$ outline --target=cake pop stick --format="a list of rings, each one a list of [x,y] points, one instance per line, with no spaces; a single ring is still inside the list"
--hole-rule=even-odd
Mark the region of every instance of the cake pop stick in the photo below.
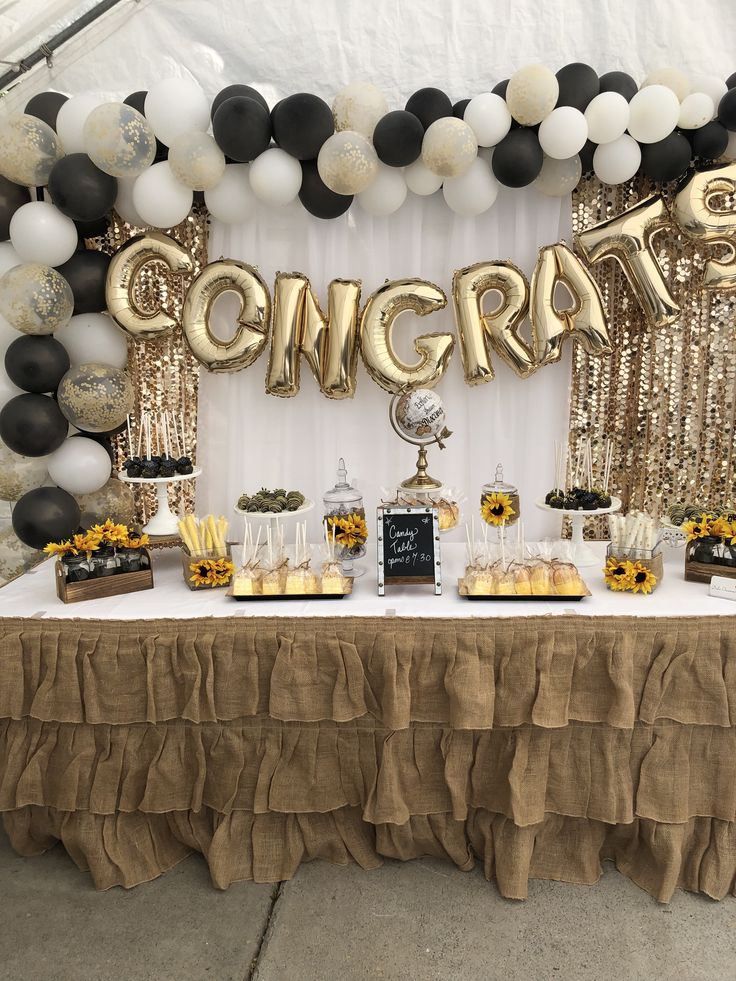
[[[126,418],[127,434],[128,448],[128,452],[129,458],[133,456],[132,440],[131,433],[130,418],[130,414],[127,414]]]

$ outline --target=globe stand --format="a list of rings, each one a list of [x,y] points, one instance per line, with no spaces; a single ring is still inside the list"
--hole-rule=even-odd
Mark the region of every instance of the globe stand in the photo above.
[[[443,486],[443,482],[429,475],[427,471],[428,467],[427,447],[436,443],[440,449],[444,449],[444,441],[453,434],[445,426],[437,433],[426,439],[413,439],[404,432],[396,418],[396,408],[398,400],[407,392],[403,390],[392,397],[389,407],[389,419],[394,430],[401,439],[408,443],[419,447],[415,473],[410,477],[400,482],[400,486],[406,490],[421,491],[436,490]]]

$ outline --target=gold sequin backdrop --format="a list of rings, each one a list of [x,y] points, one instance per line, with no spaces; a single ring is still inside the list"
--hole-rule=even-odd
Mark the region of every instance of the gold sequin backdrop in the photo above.
[[[195,208],[185,221],[173,228],[164,231],[187,249],[194,259],[195,267],[191,277],[171,277],[164,263],[149,263],[141,273],[135,299],[142,310],[154,310],[161,304],[180,324],[161,340],[129,340],[129,369],[135,389],[135,405],[131,421],[134,452],[137,446],[142,411],[160,412],[166,410],[174,412],[178,421],[183,418],[185,451],[192,459],[196,459],[199,364],[191,354],[180,327],[181,311],[186,290],[194,276],[207,262],[207,212],[202,208]],[[125,223],[113,212],[107,235],[90,241],[88,245],[111,254],[142,230]],[[170,484],[169,489],[170,504],[175,513],[192,511],[194,502],[194,481],[186,480]],[[155,495],[151,485],[135,485],[137,518],[145,522],[155,510]],[[128,432],[122,432],[113,442],[114,470],[120,470],[128,452]]]
[[[624,511],[634,506],[658,515],[671,503],[687,501],[708,506],[736,502],[736,425],[736,293],[702,289],[703,264],[713,253],[681,233],[673,223],[653,237],[653,247],[671,292],[682,309],[678,322],[663,328],[650,328],[620,266],[610,259],[590,267],[602,291],[608,315],[613,352],[610,358],[590,358],[576,343],[573,355],[569,440],[571,458],[580,439],[589,437],[601,460],[606,437],[614,442],[611,491],[622,499]],[[624,211],[658,189],[669,203],[676,188],[662,189],[640,178],[616,187],[603,186],[595,177],[586,177],[572,194],[572,221],[575,234]],[[592,537],[607,537],[605,519],[588,522]]]

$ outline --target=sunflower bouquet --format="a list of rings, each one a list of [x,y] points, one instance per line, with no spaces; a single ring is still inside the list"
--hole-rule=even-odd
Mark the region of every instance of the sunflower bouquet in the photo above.
[[[365,517],[365,513],[362,509],[346,513],[335,513],[326,515],[324,520],[328,537],[334,542],[343,555],[355,558],[365,554],[365,544],[368,538],[368,529]]]
[[[623,559],[613,556],[608,558],[604,570],[604,579],[609,589],[616,592],[626,592],[639,593],[647,595],[654,591],[660,579],[647,560],[639,560]]]
[[[736,512],[725,510],[720,513],[704,512],[693,516],[682,524],[681,528],[687,537],[687,559],[701,563],[736,567]]]
[[[138,570],[149,563],[144,549],[149,542],[148,536],[122,523],[115,523],[109,518],[103,523],[99,523],[62,541],[48,543],[43,550],[46,554],[58,558],[64,567],[66,581],[75,582]]]

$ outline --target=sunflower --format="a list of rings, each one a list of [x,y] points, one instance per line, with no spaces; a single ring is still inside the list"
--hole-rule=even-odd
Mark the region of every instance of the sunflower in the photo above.
[[[116,524],[109,517],[103,524],[93,525],[90,531],[98,536],[101,542],[115,546],[125,546],[129,536],[129,530],[126,524]]]
[[[142,548],[149,544],[150,540],[148,534],[137,535],[129,532],[127,539],[125,543],[125,547],[133,549],[137,549]]]
[[[722,538],[726,544],[733,543],[734,537],[736,537],[736,522],[729,521],[725,516],[720,516],[711,524],[710,531],[713,536]]]
[[[47,555],[61,557],[68,555],[76,555],[79,553],[70,540],[65,540],[57,543],[51,542],[46,545],[43,550]]]
[[[234,562],[224,558],[216,559],[202,559],[190,563],[189,567],[190,575],[189,580],[195,584],[195,588],[224,586],[229,583],[235,571]]]
[[[631,567],[629,588],[631,592],[647,594],[651,593],[657,582],[657,578],[650,568],[640,562],[628,563]]]
[[[368,528],[364,517],[356,512],[344,516],[332,515],[326,518],[329,537],[331,538],[333,531],[336,543],[351,551],[363,545],[368,537]]]
[[[621,561],[615,557],[608,560],[604,569],[604,578],[607,585],[612,591],[625,591],[631,588],[631,581],[630,576],[632,563],[627,561]]]
[[[83,534],[78,534],[73,537],[73,546],[79,553],[83,552],[89,554],[99,549],[101,542],[101,536],[96,532],[91,530]]]
[[[688,542],[708,537],[712,534],[712,520],[710,516],[704,514],[697,520],[693,520],[683,523],[682,529],[687,535]]]
[[[486,523],[497,526],[504,525],[515,513],[511,503],[511,498],[506,494],[502,492],[494,492],[484,496],[482,500],[480,512],[483,519]]]

